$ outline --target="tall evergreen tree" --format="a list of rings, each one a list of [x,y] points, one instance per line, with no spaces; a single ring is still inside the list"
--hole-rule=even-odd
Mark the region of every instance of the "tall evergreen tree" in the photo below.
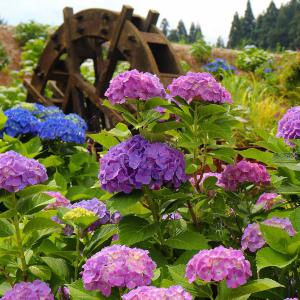
[[[181,19],[178,23],[177,27],[177,31],[178,35],[180,41],[186,42],[188,40],[188,36],[186,28],[184,23]]]
[[[169,33],[168,38],[171,42],[179,42],[179,37],[177,29],[171,29]]]
[[[165,18],[163,18],[160,25],[160,28],[164,35],[167,36],[169,32],[169,23],[167,19]]]
[[[225,48],[225,44],[224,41],[221,36],[219,36],[216,43],[216,47],[219,48]]]
[[[189,30],[189,35],[188,37],[189,43],[194,43],[196,40],[196,27],[194,23],[195,22],[192,22]]]
[[[242,26],[243,38],[244,42],[249,44],[253,43],[253,39],[255,27],[255,17],[254,17],[252,9],[250,0],[247,1],[247,6],[244,17],[242,21]]]
[[[241,21],[237,12],[236,12],[233,19],[229,36],[229,38],[227,46],[229,48],[235,48],[239,46],[242,36],[242,26]]]
[[[200,39],[203,39],[203,36],[201,28],[199,24],[197,24],[195,30],[195,42]]]

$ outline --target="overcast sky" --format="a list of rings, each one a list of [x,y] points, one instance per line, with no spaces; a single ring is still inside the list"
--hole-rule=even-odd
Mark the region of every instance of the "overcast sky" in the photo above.
[[[39,22],[57,25],[62,22],[62,9],[66,6],[72,6],[76,12],[85,8],[90,8],[94,7],[103,8],[119,11],[124,3],[134,7],[136,13],[145,16],[149,9],[154,9],[160,12],[160,18],[159,23],[164,16],[169,20],[171,27],[176,27],[178,20],[182,18],[188,28],[191,22],[199,23],[206,39],[210,42],[214,43],[219,36],[222,36],[226,41],[228,36],[233,16],[236,11],[241,15],[245,10],[247,0],[56,0],[0,0],[0,15],[11,24],[16,24],[20,22],[25,22],[32,19]],[[253,11],[256,16],[266,10],[271,0],[251,0]],[[273,0],[278,7],[284,3],[288,3],[288,0]]]

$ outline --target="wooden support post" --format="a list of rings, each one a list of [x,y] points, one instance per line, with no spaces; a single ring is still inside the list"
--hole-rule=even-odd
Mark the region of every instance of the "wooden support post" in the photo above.
[[[73,9],[69,7],[65,7],[63,11],[64,17],[65,39],[67,47],[67,60],[66,60],[69,76],[67,87],[67,91],[66,91],[64,100],[62,106],[63,110],[66,110],[71,97],[71,99],[73,106],[73,111],[77,113],[83,117],[83,107],[81,101],[82,96],[76,87],[74,83],[74,76],[77,72],[79,74],[79,65],[78,57],[74,45],[72,41],[72,22],[74,14],[73,13]]]
[[[104,68],[103,72],[101,72],[100,80],[97,84],[97,94],[101,97],[103,96],[108,87],[110,79],[111,79],[116,67],[118,60],[118,44],[122,31],[124,25],[127,20],[131,19],[133,12],[133,8],[129,6],[123,6],[118,21],[114,34],[110,43],[107,60],[105,61]]]
[[[143,26],[142,30],[145,32],[149,32],[150,30],[152,25],[156,25],[157,22],[159,17],[159,13],[157,11],[153,10],[149,10],[149,11],[145,20]]]

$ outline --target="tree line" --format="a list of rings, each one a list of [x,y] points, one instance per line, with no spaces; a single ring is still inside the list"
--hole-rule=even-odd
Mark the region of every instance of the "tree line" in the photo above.
[[[261,48],[273,50],[290,49],[295,50],[300,49],[300,0],[292,0],[278,8],[272,0],[266,11],[258,16],[257,19],[254,17],[250,0],[248,0],[246,10],[243,17],[235,13],[232,23],[227,48],[238,48],[246,45],[253,44]]]

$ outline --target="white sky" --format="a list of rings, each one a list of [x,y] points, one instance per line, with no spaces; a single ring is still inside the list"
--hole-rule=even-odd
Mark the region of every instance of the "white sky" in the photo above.
[[[228,36],[233,16],[236,11],[240,14],[244,14],[247,0],[153,0],[149,1],[143,0],[0,0],[0,16],[7,20],[9,24],[16,24],[20,22],[25,22],[32,19],[39,22],[48,24],[57,25],[62,22],[62,10],[65,6],[69,6],[73,7],[75,12],[87,8],[97,7],[120,11],[123,4],[128,4],[135,8],[135,13],[145,17],[149,9],[154,9],[160,12],[159,25],[162,18],[165,17],[169,20],[171,27],[176,27],[178,20],[182,18],[188,29],[191,22],[199,23],[203,33],[207,41],[214,43],[218,36],[222,36],[226,41]],[[271,0],[251,0],[252,8],[255,16],[266,10]],[[278,8],[281,4],[289,2],[288,0],[273,0]]]

